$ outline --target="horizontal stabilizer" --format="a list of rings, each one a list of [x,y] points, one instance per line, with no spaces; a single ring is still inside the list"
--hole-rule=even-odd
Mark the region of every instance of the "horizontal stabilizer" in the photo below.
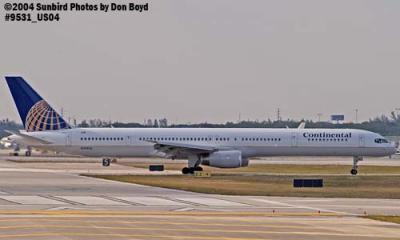
[[[25,139],[33,144],[51,144],[51,142],[46,141],[39,138],[34,137],[29,135],[22,132],[15,132],[7,130],[3,130],[6,132],[15,135],[19,136]]]

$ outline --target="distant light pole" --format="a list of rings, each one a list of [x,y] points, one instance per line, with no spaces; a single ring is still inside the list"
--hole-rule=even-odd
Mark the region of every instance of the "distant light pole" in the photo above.
[[[355,112],[355,123],[358,123],[358,110],[356,107]]]
[[[277,108],[277,120],[278,122],[281,121],[282,117],[281,119],[281,112],[280,108]]]
[[[319,113],[317,114],[318,118],[318,122],[322,121],[321,120],[321,116],[324,114],[321,113]]]

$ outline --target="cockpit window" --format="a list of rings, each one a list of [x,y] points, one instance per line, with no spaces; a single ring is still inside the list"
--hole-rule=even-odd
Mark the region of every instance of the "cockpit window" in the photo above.
[[[376,138],[375,141],[375,143],[381,144],[382,143],[388,143],[388,140],[387,140],[383,138]]]

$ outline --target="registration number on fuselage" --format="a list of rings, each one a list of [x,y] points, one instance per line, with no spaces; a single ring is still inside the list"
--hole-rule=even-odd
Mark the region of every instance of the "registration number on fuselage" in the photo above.
[[[93,148],[91,147],[84,146],[86,147],[80,147],[81,150],[93,150]]]

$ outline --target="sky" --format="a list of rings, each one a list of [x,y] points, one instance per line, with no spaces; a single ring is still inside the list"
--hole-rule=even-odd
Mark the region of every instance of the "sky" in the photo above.
[[[31,24],[0,21],[0,75],[22,75],[58,112],[63,107],[65,116],[79,120],[99,118],[107,120],[129,122],[141,122],[145,119],[166,117],[172,123],[237,121],[240,115],[241,120],[254,120],[275,119],[279,107],[282,118],[318,120],[318,114],[322,113],[321,120],[328,120],[331,114],[345,114],[347,121],[355,121],[355,109],[358,109],[358,120],[365,120],[383,114],[387,115],[396,108],[400,108],[400,1],[390,0],[371,1],[347,0],[251,0],[247,1],[227,0],[184,0],[180,1],[158,0],[149,2],[149,11],[141,13],[129,12],[121,13],[65,12],[60,14],[60,22]],[[0,118],[20,119],[3,77],[0,83]],[[3,18],[5,12],[1,7],[0,14]]]

